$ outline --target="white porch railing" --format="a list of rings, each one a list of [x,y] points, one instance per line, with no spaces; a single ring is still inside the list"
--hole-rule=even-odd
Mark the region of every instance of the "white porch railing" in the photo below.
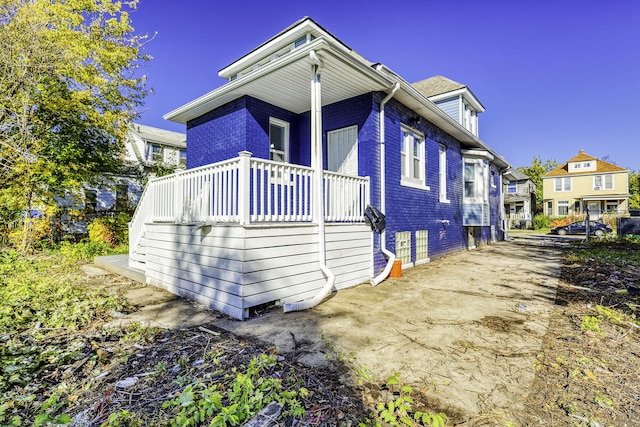
[[[197,168],[150,180],[139,202],[129,227],[130,257],[134,254],[142,237],[145,223],[154,222],[187,223],[199,222],[206,223],[234,223],[241,224],[295,222],[312,222],[312,191],[314,170],[308,167],[253,158],[246,151],[237,158]],[[343,175],[325,171],[323,177],[325,222],[364,222],[364,211],[369,202],[369,178]]]

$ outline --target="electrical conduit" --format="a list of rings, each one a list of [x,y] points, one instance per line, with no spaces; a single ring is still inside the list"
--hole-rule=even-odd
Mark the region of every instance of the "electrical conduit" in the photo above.
[[[385,182],[386,178],[386,163],[385,140],[385,104],[393,97],[400,87],[400,83],[396,82],[391,91],[380,103],[379,120],[380,146],[380,192],[381,196],[380,205],[380,209],[382,213],[386,213],[386,186]],[[380,235],[381,243],[381,251],[387,258],[387,264],[381,273],[370,281],[372,286],[376,286],[388,277],[390,273],[396,258],[394,254],[386,249],[386,230],[382,230]]]
[[[310,51],[310,57],[313,62],[312,73],[311,110],[311,132],[315,163],[314,167],[315,177],[315,215],[318,221],[319,257],[319,265],[322,272],[327,278],[325,284],[318,294],[310,299],[298,302],[284,304],[283,312],[288,312],[304,310],[314,307],[320,303],[332,292],[335,281],[335,276],[326,265],[326,253],[325,230],[323,199],[323,169],[322,146],[322,122],[321,89],[320,78],[321,70],[324,64],[314,51]]]

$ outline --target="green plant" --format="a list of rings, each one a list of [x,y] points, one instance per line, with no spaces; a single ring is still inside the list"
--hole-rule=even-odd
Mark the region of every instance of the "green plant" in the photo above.
[[[115,234],[112,223],[106,218],[96,218],[87,227],[89,235],[90,242],[97,243],[103,243],[107,245],[112,248],[116,246],[116,239]]]
[[[286,391],[283,386],[281,380],[267,375],[278,365],[275,356],[263,354],[252,359],[245,372],[234,371],[235,375],[227,375],[224,381],[209,385],[203,382],[188,385],[177,398],[163,404],[164,409],[177,409],[178,413],[171,422],[171,426],[195,426],[206,421],[211,426],[219,426],[238,425],[246,421],[272,401],[283,403],[287,409],[287,414],[295,416],[304,415],[305,411],[296,396],[306,397],[307,393],[306,389],[301,388],[297,391]]]
[[[377,404],[377,418],[387,425],[394,426],[421,426],[444,427],[449,418],[443,413],[434,414],[436,413],[421,411],[413,411],[412,406],[415,400],[410,396],[414,389],[410,386],[400,384],[399,379],[401,373],[398,372],[389,377],[386,383],[388,389],[391,391],[395,388],[399,388],[396,398],[384,403]],[[376,426],[381,425],[376,422]]]
[[[595,332],[601,335],[605,334],[600,327],[601,319],[596,316],[590,316],[582,316],[583,321],[580,326],[580,330],[586,330]]]
[[[110,414],[106,422],[101,425],[101,427],[141,427],[149,425],[148,421],[139,417],[135,414],[126,410],[122,410],[117,412]]]
[[[155,327],[143,324],[139,322],[131,322],[127,327],[125,331],[125,335],[121,338],[120,337],[120,342],[127,343],[140,343],[145,344],[153,342],[155,335],[159,333],[160,329]]]
[[[534,229],[538,230],[548,228],[550,227],[550,218],[547,216],[543,214],[537,214],[533,219],[533,225]]]

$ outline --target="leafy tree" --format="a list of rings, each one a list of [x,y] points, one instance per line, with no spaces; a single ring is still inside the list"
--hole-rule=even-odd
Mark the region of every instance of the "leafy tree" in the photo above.
[[[19,209],[29,217],[32,209],[52,203],[54,194],[80,187],[83,182],[96,183],[104,173],[115,172],[121,167],[126,131],[146,93],[144,77],[136,77],[135,72],[141,62],[151,59],[140,52],[147,37],[134,35],[128,12],[136,8],[138,0],[123,3],[115,0],[0,0],[0,208]]]
[[[629,207],[631,209],[640,209],[640,171],[629,171],[629,194],[630,192]]]
[[[543,162],[539,156],[534,157],[530,166],[522,166],[517,168],[518,171],[528,176],[537,186],[536,193],[536,199],[537,203],[536,210],[538,212],[542,212],[543,194],[543,189],[542,176],[559,166],[557,161],[548,159]]]

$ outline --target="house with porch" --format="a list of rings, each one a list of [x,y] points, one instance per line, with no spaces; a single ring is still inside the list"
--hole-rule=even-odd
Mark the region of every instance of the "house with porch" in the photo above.
[[[510,169],[504,173],[503,191],[507,229],[514,228],[531,228],[536,211],[536,193],[537,187],[535,183],[527,176],[515,169]]]
[[[477,136],[479,103],[466,106],[476,125],[462,123],[431,101],[423,85],[413,85],[381,63],[369,62],[308,16],[290,26],[218,72],[227,83],[164,115],[166,119],[187,125],[187,170],[149,181],[130,226],[129,265],[144,272],[146,281],[239,319],[248,318],[253,307],[277,303],[287,312],[311,307],[322,301],[330,292],[368,282],[375,286],[387,277],[396,260],[406,269],[447,254],[503,239],[502,175],[511,165]]]
[[[592,219],[600,218],[605,213],[620,216],[628,213],[629,207],[629,170],[587,154],[581,149],[578,154],[560,166],[546,174],[542,177],[543,185],[543,198],[545,214],[549,216],[567,216],[583,214],[588,210]]]

